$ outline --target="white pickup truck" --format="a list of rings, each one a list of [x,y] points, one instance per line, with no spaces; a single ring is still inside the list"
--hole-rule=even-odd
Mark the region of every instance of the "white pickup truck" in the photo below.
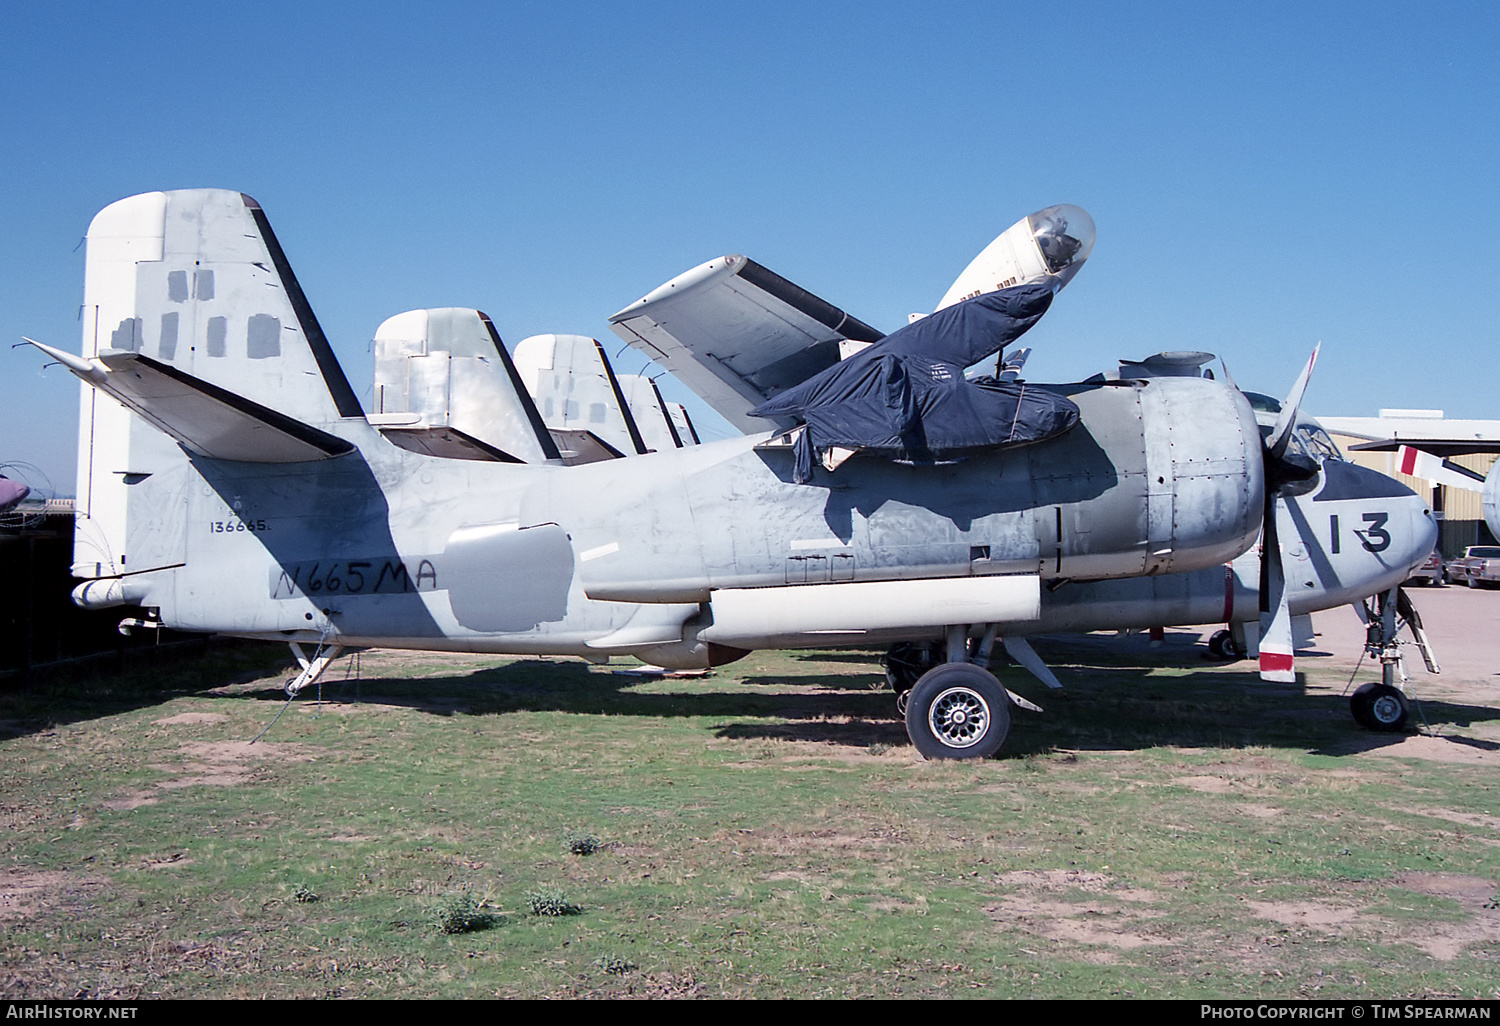
[[[1492,583],[1500,583],[1500,546],[1492,545],[1478,545],[1467,547],[1463,556],[1446,564],[1446,572],[1450,583],[1467,583],[1469,587],[1476,588]]]

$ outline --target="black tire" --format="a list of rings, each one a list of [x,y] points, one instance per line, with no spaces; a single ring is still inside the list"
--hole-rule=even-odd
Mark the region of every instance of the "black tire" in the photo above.
[[[1232,631],[1226,629],[1222,629],[1212,634],[1208,643],[1209,652],[1214,658],[1230,661],[1234,661],[1244,658],[1246,654],[1244,648],[1235,641]]]
[[[1350,707],[1352,716],[1359,725],[1370,730],[1375,730],[1369,714],[1369,694],[1377,685],[1371,682],[1360,685],[1350,696]]]
[[[970,663],[945,663],[929,671],[920,678],[908,697],[905,719],[909,737],[920,753],[928,759],[974,759],[990,757],[999,751],[1010,730],[1010,703],[1006,691],[991,673]]]
[[[1399,732],[1405,729],[1409,715],[1409,704],[1404,694],[1397,688],[1381,683],[1367,683],[1359,687],[1351,697],[1351,710],[1357,722],[1371,731],[1380,732]]]

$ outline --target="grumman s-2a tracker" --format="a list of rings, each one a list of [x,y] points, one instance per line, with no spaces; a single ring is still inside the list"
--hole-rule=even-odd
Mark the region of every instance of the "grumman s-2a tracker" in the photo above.
[[[719,666],[758,648],[889,644],[943,638],[948,659],[915,681],[904,714],[913,743],[929,758],[993,755],[1010,729],[1010,695],[982,665],[1002,628],[1018,637],[1045,631],[1046,597],[1086,583],[1213,570],[1273,533],[1277,494],[1320,473],[1288,450],[1310,364],[1264,441],[1247,397],[1230,384],[1199,376],[1129,378],[1050,385],[964,375],[1034,325],[1090,253],[1094,225],[1077,207],[1054,207],[1019,221],[974,261],[937,311],[886,337],[743,257],[706,264],[617,315],[614,322],[741,426],[764,425],[745,437],[569,466],[488,319],[474,311],[444,311],[413,333],[405,398],[370,414],[357,401],[258,203],[235,191],[193,190],[139,195],[108,206],[89,227],[82,357],[40,346],[84,380],[75,560],[81,605],[137,604],[170,628],[315,645],[294,692],[349,646],[607,658],[622,653],[671,668]],[[1290,606],[1272,558],[1261,660],[1272,673],[1290,670]],[[1390,566],[1407,559],[1405,542],[1377,553]],[[1432,547],[1425,535],[1407,569]]]

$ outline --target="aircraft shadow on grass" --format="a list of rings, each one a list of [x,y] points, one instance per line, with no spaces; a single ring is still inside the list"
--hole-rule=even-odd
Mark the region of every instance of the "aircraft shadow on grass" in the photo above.
[[[324,681],[322,701],[400,706],[440,716],[495,716],[518,712],[549,712],[649,718],[702,717],[717,719],[714,735],[724,739],[798,741],[860,748],[903,746],[907,737],[890,692],[874,689],[870,678],[822,674],[751,675],[738,679],[749,688],[724,692],[686,680],[674,691],[638,690],[639,679],[594,671],[583,664],[528,660],[460,675]],[[1345,756],[1398,744],[1407,734],[1375,734],[1349,722],[1347,696],[1307,693],[1301,685],[1275,686],[1258,682],[1240,669],[1197,669],[1191,676],[1120,679],[1139,666],[1076,666],[1063,692],[1049,692],[1014,671],[1006,679],[1048,710],[1040,715],[1013,709],[1012,717],[1027,719],[1003,757],[1029,757],[1056,751],[1142,750],[1156,747],[1291,748],[1314,754]],[[1465,726],[1500,719],[1500,709],[1427,700],[1419,707],[1427,722]],[[1500,744],[1449,733],[1437,734],[1450,742],[1483,750],[1500,750]],[[281,690],[265,689],[240,694],[244,699],[284,701]],[[838,662],[845,653],[822,653],[808,661]]]

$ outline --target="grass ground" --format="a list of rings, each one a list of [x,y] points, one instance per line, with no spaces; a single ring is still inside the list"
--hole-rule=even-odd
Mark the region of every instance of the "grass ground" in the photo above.
[[[1094,639],[1038,647],[1067,685],[1053,694],[1013,670],[1006,683],[1046,707],[1045,715],[1019,713],[1003,757],[981,763],[924,763],[907,742],[871,653],[757,653],[705,680],[640,681],[581,663],[364,652],[354,680],[340,667],[250,746],[281,707],[282,650],[238,645],[179,668],[0,695],[0,995],[7,997],[969,996],[990,997],[1500,997],[1500,711],[1454,692],[1422,708],[1435,737],[1392,738],[1356,729],[1339,694],[1348,671],[1312,666],[1296,688],[1255,684],[1244,666],[1213,668],[1189,648]]]

